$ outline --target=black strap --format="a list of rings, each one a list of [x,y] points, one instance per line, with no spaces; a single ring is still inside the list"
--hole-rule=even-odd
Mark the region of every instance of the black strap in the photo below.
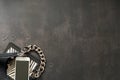
[[[7,64],[7,60],[9,59],[5,58],[0,58],[0,80],[10,80],[6,74]]]
[[[5,58],[8,58],[17,56],[17,53],[3,53],[1,54],[0,55],[0,59],[3,58],[1,59]]]

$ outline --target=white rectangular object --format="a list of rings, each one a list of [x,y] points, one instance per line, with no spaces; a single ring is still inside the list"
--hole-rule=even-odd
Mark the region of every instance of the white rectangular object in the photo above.
[[[29,68],[30,58],[28,57],[16,57],[15,66],[16,70],[15,71],[15,80],[29,80]]]

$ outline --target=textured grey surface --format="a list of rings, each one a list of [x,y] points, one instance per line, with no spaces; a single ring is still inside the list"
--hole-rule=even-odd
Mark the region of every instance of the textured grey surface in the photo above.
[[[41,80],[120,80],[120,24],[120,4],[119,6],[120,1],[118,0],[0,0],[0,49],[1,53],[5,48],[6,46],[9,42],[13,42],[21,47],[23,47],[28,44],[36,44],[40,46],[43,50],[46,56],[47,60],[47,62],[46,71],[40,79]]]

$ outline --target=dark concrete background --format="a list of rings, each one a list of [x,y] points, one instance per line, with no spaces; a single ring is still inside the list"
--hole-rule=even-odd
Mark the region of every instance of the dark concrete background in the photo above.
[[[0,0],[0,52],[4,51],[5,48],[9,42],[13,42],[22,48],[23,47],[29,44],[36,44],[40,46],[43,50],[46,56],[47,60],[46,72],[45,72],[39,80],[120,80],[120,5],[120,1],[118,0]]]

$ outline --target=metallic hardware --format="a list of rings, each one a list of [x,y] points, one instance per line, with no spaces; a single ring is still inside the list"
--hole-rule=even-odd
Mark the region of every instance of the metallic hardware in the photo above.
[[[29,72],[29,77],[36,78],[40,77],[43,72],[44,72],[46,61],[45,54],[44,56],[43,52],[40,47],[39,47],[35,45],[29,45],[25,47],[24,47],[22,51],[21,49],[21,51],[18,55],[18,56],[27,57],[26,54],[30,54],[30,51],[33,51],[38,54],[38,55],[40,59],[40,63],[38,63],[35,61],[31,59],[30,58],[30,63],[29,67],[30,65]],[[9,76],[13,79],[15,79],[15,60],[14,59],[10,61],[8,65],[7,74]]]

